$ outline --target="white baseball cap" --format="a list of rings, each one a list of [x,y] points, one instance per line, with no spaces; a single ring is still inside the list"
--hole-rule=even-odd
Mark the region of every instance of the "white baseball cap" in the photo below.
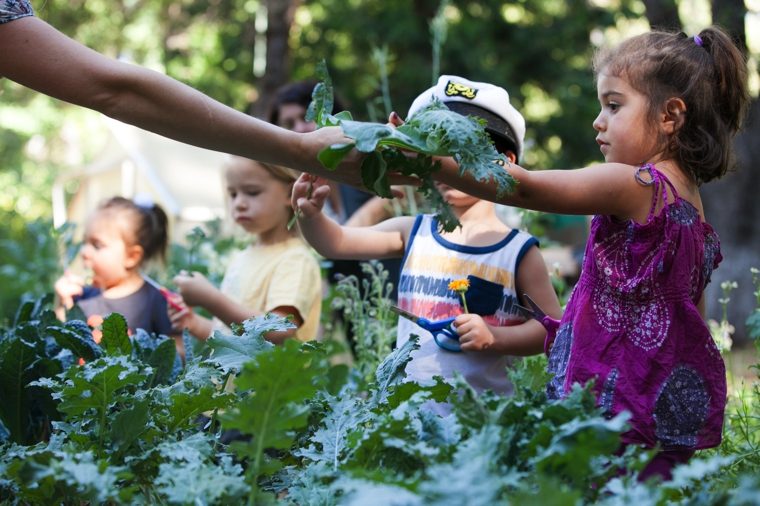
[[[435,98],[445,104],[449,109],[462,115],[475,116],[486,121],[486,130],[498,144],[499,140],[507,141],[519,159],[522,153],[526,128],[524,117],[510,104],[508,92],[503,88],[488,83],[476,82],[457,76],[449,75],[441,75],[438,80],[437,84],[419,95],[413,102],[408,112],[407,118],[431,103]]]

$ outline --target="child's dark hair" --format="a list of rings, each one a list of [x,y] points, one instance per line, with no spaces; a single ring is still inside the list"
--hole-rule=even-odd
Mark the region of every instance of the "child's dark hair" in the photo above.
[[[282,86],[277,90],[275,97],[271,105],[268,120],[270,123],[279,124],[279,107],[285,104],[296,104],[301,106],[307,108],[311,101],[312,97],[312,92],[318,81],[301,81],[289,83]],[[344,109],[338,97],[334,97],[333,112],[339,112]]]
[[[686,105],[685,119],[665,147],[667,154],[675,159],[683,170],[691,174],[698,184],[723,176],[732,164],[732,138],[740,128],[749,99],[747,87],[747,70],[744,56],[728,35],[718,27],[708,27],[692,38],[680,33],[653,31],[628,39],[615,48],[598,52],[594,59],[594,70],[597,75],[602,73],[623,78],[634,88],[649,99],[648,118],[652,123],[670,98],[680,98]]]
[[[152,202],[141,202],[137,203],[133,200],[117,196],[109,199],[99,206],[98,211],[116,212],[127,221],[129,228],[126,232],[134,234],[129,239],[143,248],[143,263],[155,258],[164,264],[166,257],[168,245],[168,218],[164,210],[158,205]]]

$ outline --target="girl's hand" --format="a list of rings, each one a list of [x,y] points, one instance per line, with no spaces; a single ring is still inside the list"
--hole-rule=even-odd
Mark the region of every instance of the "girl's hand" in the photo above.
[[[195,314],[190,307],[186,305],[180,297],[177,297],[176,301],[176,308],[172,305],[167,305],[167,313],[174,329],[180,332],[184,329],[188,329],[192,328]]]
[[[67,270],[55,283],[54,288],[56,294],[64,308],[69,309],[73,306],[74,302],[73,299],[75,296],[82,295],[85,282],[83,278]]]
[[[467,313],[457,316],[453,323],[459,336],[459,343],[463,351],[483,351],[488,349],[494,344],[495,340],[494,336],[488,326],[480,315]]]
[[[291,199],[291,205],[300,218],[309,218],[321,213],[325,202],[330,193],[330,187],[325,179],[305,173],[304,172],[294,184]]]
[[[207,298],[216,291],[216,287],[201,274],[197,272],[186,273],[184,271],[173,278],[174,285],[176,285],[185,305],[194,306],[206,306]]]

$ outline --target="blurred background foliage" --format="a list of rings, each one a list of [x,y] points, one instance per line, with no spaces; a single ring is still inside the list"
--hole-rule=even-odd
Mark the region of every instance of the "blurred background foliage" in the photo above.
[[[656,26],[681,28],[691,34],[714,19],[725,25],[743,44],[749,42],[753,90],[757,90],[757,42],[746,40],[746,33],[757,33],[760,2],[751,0],[574,0],[49,0],[33,2],[37,15],[71,37],[107,55],[144,65],[168,74],[237,109],[265,118],[274,89],[288,81],[312,78],[317,61],[327,60],[338,95],[357,118],[382,121],[392,109],[404,116],[413,97],[432,84],[436,71],[500,84],[508,90],[516,107],[525,113],[528,126],[525,166],[557,169],[580,166],[600,160],[591,125],[598,109],[590,61],[595,47]],[[4,80],[0,80],[0,241],[0,285],[20,287],[0,292],[3,315],[15,308],[25,271],[39,273],[27,289],[38,292],[50,289],[34,262],[60,264],[41,259],[41,251],[56,253],[49,221],[51,215],[50,188],[57,173],[90,162],[105,135],[94,113],[58,102]]]

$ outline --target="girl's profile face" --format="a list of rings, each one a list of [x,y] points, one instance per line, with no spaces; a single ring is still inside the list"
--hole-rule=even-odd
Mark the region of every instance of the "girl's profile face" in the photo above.
[[[130,246],[125,241],[123,235],[123,225],[120,220],[114,218],[113,213],[106,213],[99,211],[88,222],[81,251],[82,260],[85,267],[92,270],[93,277],[92,282],[93,286],[104,290],[117,285],[128,276],[130,270],[136,266],[134,254],[130,255]]]
[[[659,137],[647,119],[648,107],[649,103],[647,97],[634,89],[622,78],[600,73],[597,84],[598,98],[602,109],[593,123],[594,128],[598,133],[596,138],[606,162],[636,165],[653,160],[660,152],[657,141]]]
[[[253,161],[245,159],[236,159],[226,170],[227,193],[229,198],[230,214],[234,221],[249,233],[258,235],[262,242],[266,243],[269,239],[280,236],[283,232],[287,233],[287,223],[290,218],[290,185],[274,177],[261,165]]]

